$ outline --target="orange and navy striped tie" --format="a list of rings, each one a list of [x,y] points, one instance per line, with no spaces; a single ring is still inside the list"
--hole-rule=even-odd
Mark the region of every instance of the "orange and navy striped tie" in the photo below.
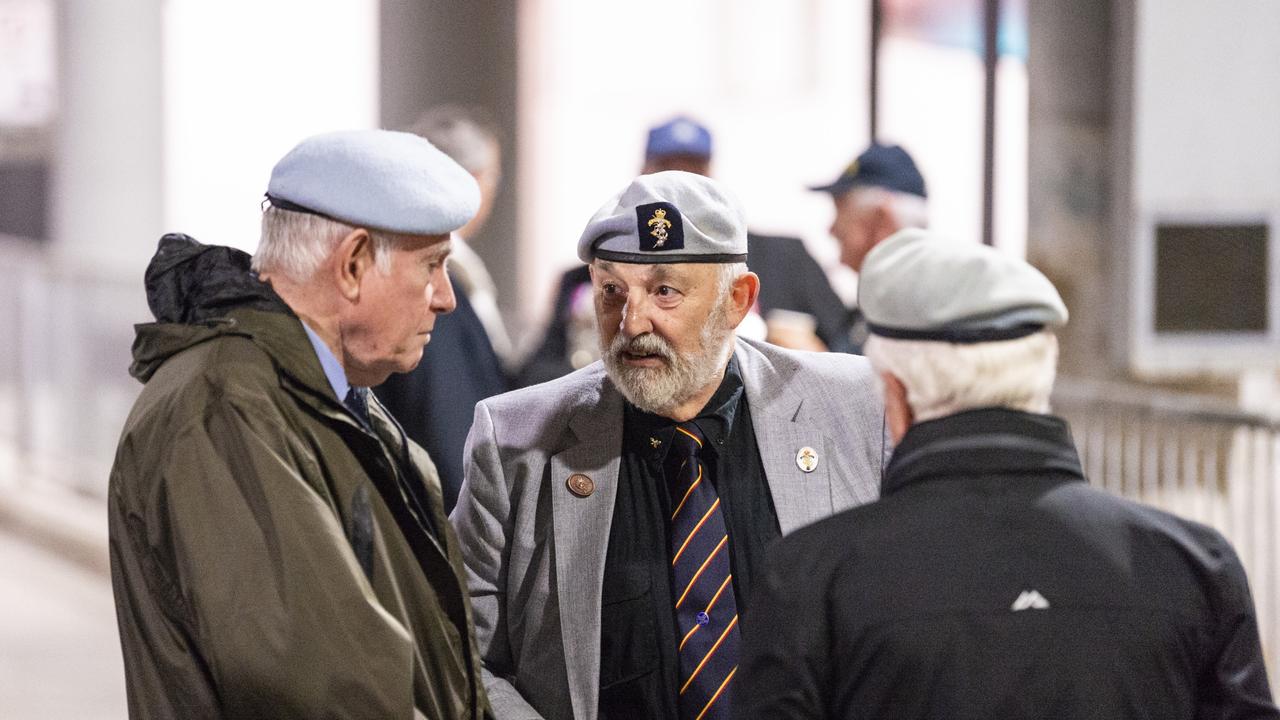
[[[714,718],[730,718],[731,683],[736,672],[739,648],[738,619],[731,572],[728,534],[717,493],[706,473],[706,464],[700,456],[706,438],[692,421],[677,426],[664,466],[672,501],[671,534],[672,584],[679,635],[680,686],[679,705],[681,720],[710,720]]]

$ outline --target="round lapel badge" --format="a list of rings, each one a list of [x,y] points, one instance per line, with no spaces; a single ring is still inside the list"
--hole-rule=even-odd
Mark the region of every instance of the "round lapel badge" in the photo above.
[[[816,470],[818,463],[818,456],[815,450],[811,447],[805,446],[798,451],[796,457],[796,464],[804,473],[811,473]]]
[[[566,482],[567,487],[571,493],[578,497],[585,498],[593,494],[595,487],[594,481],[589,477],[583,474],[576,473],[569,476]]]

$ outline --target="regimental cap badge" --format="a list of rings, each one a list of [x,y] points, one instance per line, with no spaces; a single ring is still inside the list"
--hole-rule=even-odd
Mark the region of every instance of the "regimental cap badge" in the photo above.
[[[677,250],[684,250],[683,220],[679,211],[672,203],[656,202],[636,206],[639,242],[639,249],[647,252]]]

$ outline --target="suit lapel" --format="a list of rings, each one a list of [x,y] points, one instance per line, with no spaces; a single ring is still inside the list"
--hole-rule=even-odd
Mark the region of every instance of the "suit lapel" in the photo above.
[[[805,395],[807,388],[797,388],[792,376],[799,368],[791,359],[783,356],[768,357],[754,347],[739,340],[737,352],[762,463],[781,529],[784,535],[832,513],[833,507],[829,460],[835,456],[831,441],[811,418]],[[812,448],[818,458],[816,467],[811,473],[802,471],[797,460],[802,448]],[[780,367],[778,363],[787,363],[789,368]]]
[[[557,592],[569,687],[574,705],[574,716],[580,718],[595,717],[597,707],[600,645],[599,622],[604,566],[619,477],[623,414],[621,397],[601,376],[601,386],[591,397],[585,398],[569,422],[574,438],[573,443],[552,457],[549,491],[552,497]],[[575,474],[586,475],[594,484],[594,492],[583,498],[569,490],[568,479]]]

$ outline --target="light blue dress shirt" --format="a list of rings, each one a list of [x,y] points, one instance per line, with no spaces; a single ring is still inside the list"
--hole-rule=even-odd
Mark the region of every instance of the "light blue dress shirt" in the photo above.
[[[325,343],[304,321],[303,326],[338,401],[345,405],[346,397],[350,387],[343,368],[340,362]]]

